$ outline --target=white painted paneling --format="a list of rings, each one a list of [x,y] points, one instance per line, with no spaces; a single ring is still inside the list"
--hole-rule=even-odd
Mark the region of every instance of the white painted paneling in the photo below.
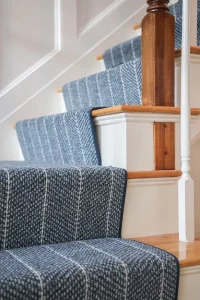
[[[180,115],[144,113],[119,113],[117,114],[97,117],[94,121],[96,126],[98,141],[99,141],[102,163],[104,166],[110,165],[127,169],[129,171],[149,171],[154,170],[155,166],[154,161],[154,134],[153,132],[154,122],[175,122],[175,137],[176,141],[175,146],[175,165],[177,170],[180,170]],[[192,116],[191,123],[197,126],[199,121],[198,117]]]
[[[146,0],[137,1],[125,0],[114,1],[108,8],[100,12],[78,36],[77,31],[77,12],[78,6],[76,1],[66,0],[54,0],[55,4],[54,15],[55,19],[49,26],[48,21],[49,17],[45,17],[44,23],[40,27],[45,26],[45,31],[46,35],[55,33],[55,38],[56,42],[53,48],[54,50],[47,54],[43,60],[39,59],[35,67],[30,69],[28,67],[25,72],[20,74],[20,77],[16,77],[7,88],[0,91],[0,124],[7,120],[6,123],[11,123],[24,118],[24,113],[21,115],[22,107],[26,106],[23,110],[27,111],[27,117],[38,116],[38,111],[42,111],[43,115],[53,111],[55,106],[49,107],[49,103],[53,103],[57,88],[68,82],[81,77],[87,76],[92,73],[99,72],[102,68],[95,58],[98,53],[122,41],[122,39],[126,39],[133,37],[134,33],[132,29],[133,24],[139,22],[145,13],[145,7]],[[52,0],[45,0],[44,2],[52,7]],[[32,100],[34,103],[31,113],[30,108]],[[45,99],[46,99],[46,107],[44,107]],[[45,24],[48,24],[48,30]],[[3,158],[0,152],[0,158]],[[54,25],[54,30],[51,29]],[[62,48],[60,47],[62,41]]]
[[[140,179],[128,180],[128,182],[123,219],[122,230],[122,238],[128,238],[156,235],[172,233],[177,233],[178,231],[178,178],[151,178],[149,179]]]
[[[14,0],[0,0],[0,40],[1,38],[0,57],[1,72],[0,83],[0,91],[28,69],[38,62],[42,58],[54,49],[54,38],[55,34],[54,29],[54,0],[22,0],[18,1]]]
[[[0,132],[1,140],[0,159],[13,160],[21,157],[16,141],[15,130],[11,129],[11,125],[20,120],[45,115],[53,114],[65,111],[62,100],[56,94],[56,89],[66,83],[81,77],[88,76],[89,74],[101,71],[102,67],[96,60],[95,57],[98,53],[126,39],[133,37],[134,33],[132,29],[133,24],[137,23],[141,20],[145,13],[145,7],[146,0],[137,1],[127,0],[108,1],[108,6],[106,7],[106,1],[98,4],[96,0],[92,2],[93,7],[84,29],[79,28],[79,21],[77,16],[81,13],[80,6],[80,1],[64,0],[37,0],[33,1],[27,0],[2,0],[0,3],[0,25],[1,35],[5,37],[12,33],[23,37],[17,40],[19,51],[14,50],[9,60],[5,58],[6,52],[2,46],[1,51],[1,59],[4,60],[5,67],[1,64],[1,74],[2,78],[1,83],[5,88],[0,90]],[[25,47],[21,44],[25,39],[27,43]],[[4,74],[4,68],[9,75]],[[29,41],[32,43],[29,48]],[[93,6],[95,1],[97,5]]]
[[[196,54],[190,54],[190,65],[191,81],[190,79],[191,84],[190,93],[191,103],[191,107],[200,107],[199,95],[200,91],[199,79],[200,65],[200,55]],[[177,57],[176,61],[175,72],[175,102],[177,106],[180,106],[181,96],[181,59]]]
[[[180,270],[180,282],[179,287],[178,300],[199,300],[200,298],[200,283],[199,285],[200,279],[200,267],[199,265],[197,266],[182,268]],[[187,244],[185,244],[185,253],[187,253]]]
[[[91,21],[106,9],[114,2],[117,0],[103,0],[99,1],[95,0],[76,0],[77,4],[77,15],[78,31],[82,31]],[[119,0],[116,1],[119,2]]]

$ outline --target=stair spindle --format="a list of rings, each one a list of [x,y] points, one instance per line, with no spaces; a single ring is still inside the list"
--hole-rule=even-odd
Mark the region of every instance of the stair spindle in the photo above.
[[[190,175],[191,171],[191,137],[190,130],[191,132],[190,123],[190,36],[191,38],[190,29],[191,5],[193,1],[191,0],[183,0],[183,17],[182,40],[182,56],[181,79],[181,148],[182,176],[179,181],[179,224],[179,240],[186,242],[193,242],[195,237],[195,230],[194,226],[195,222],[194,213],[195,208],[194,201],[194,182]]]

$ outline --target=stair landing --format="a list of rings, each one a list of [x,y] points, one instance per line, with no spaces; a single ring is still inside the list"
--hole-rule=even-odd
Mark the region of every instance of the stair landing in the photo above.
[[[194,266],[200,265],[200,239],[196,239],[194,242],[183,243],[185,242],[180,242],[178,239],[178,234],[167,234],[165,235],[151,236],[147,237],[135,238],[133,239],[156,247],[157,247],[169,252],[177,257],[179,261],[181,269],[182,268]]]

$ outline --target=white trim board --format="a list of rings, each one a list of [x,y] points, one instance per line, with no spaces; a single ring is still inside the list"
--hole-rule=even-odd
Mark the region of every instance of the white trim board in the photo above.
[[[164,178],[150,178],[132,179],[128,179],[127,187],[138,186],[151,186],[170,185],[176,183],[179,179],[179,177],[166,177]]]
[[[152,113],[148,113],[144,112],[146,113],[119,113],[110,115],[102,116],[101,116],[94,118],[94,122],[95,126],[97,126],[115,124],[130,122],[141,122],[145,123],[160,122],[176,122],[180,123],[180,115],[170,114]],[[198,117],[199,116],[191,116],[191,121],[194,122]]]
[[[54,14],[55,33],[54,42],[54,49],[42,58],[36,63],[26,70],[26,71],[16,78],[13,81],[0,91],[0,99],[21,83],[27,78],[53,58],[61,51],[61,4],[61,0],[54,0],[54,9],[55,7]]]

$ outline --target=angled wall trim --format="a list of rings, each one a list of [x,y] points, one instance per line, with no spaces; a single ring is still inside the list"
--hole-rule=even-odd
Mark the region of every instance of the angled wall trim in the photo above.
[[[55,28],[54,45],[54,49],[42,58],[36,63],[19,76],[13,80],[13,81],[0,91],[0,99],[4,96],[28,77],[53,58],[61,51],[62,43],[61,22],[61,0],[54,0],[54,20]]]
[[[111,4],[96,17],[91,20],[87,25],[82,28],[81,27],[78,33],[78,37],[82,36],[87,33],[90,28],[91,28],[105,17],[105,15],[109,14],[111,12],[124,2],[126,0],[116,0]]]
[[[96,61],[92,62],[91,58],[103,48],[104,49],[120,42],[122,36],[127,39],[131,37],[133,32],[132,28],[135,16],[140,20],[145,12],[144,6],[145,0],[140,2],[129,0],[121,0],[121,5],[116,6],[111,12],[106,14],[85,34],[81,38],[77,39],[76,23],[76,13],[70,8],[75,8],[71,0],[62,1],[54,0],[61,9],[57,11],[58,19],[62,22],[57,22],[57,24],[62,23],[58,27],[57,33],[60,32],[60,35],[57,40],[60,40],[60,46],[54,48],[55,52],[47,62],[41,65],[20,82],[16,84],[6,92],[5,91],[4,96],[0,90],[0,125],[8,119],[15,123],[18,120],[26,118],[26,113],[24,116],[24,112],[27,108],[27,116],[33,117],[38,116],[40,106],[44,114],[54,113],[54,109],[59,112],[57,106],[55,109],[55,104],[56,88],[79,77],[83,77],[92,73],[100,71],[99,65]],[[37,104],[37,108],[33,108],[30,113],[28,106],[32,106],[32,100]],[[44,110],[44,100],[48,96],[48,105]],[[112,16],[113,22],[108,21]],[[70,35],[71,29],[73,33]],[[42,77],[40,80],[40,72]],[[62,48],[60,51],[58,47]]]

